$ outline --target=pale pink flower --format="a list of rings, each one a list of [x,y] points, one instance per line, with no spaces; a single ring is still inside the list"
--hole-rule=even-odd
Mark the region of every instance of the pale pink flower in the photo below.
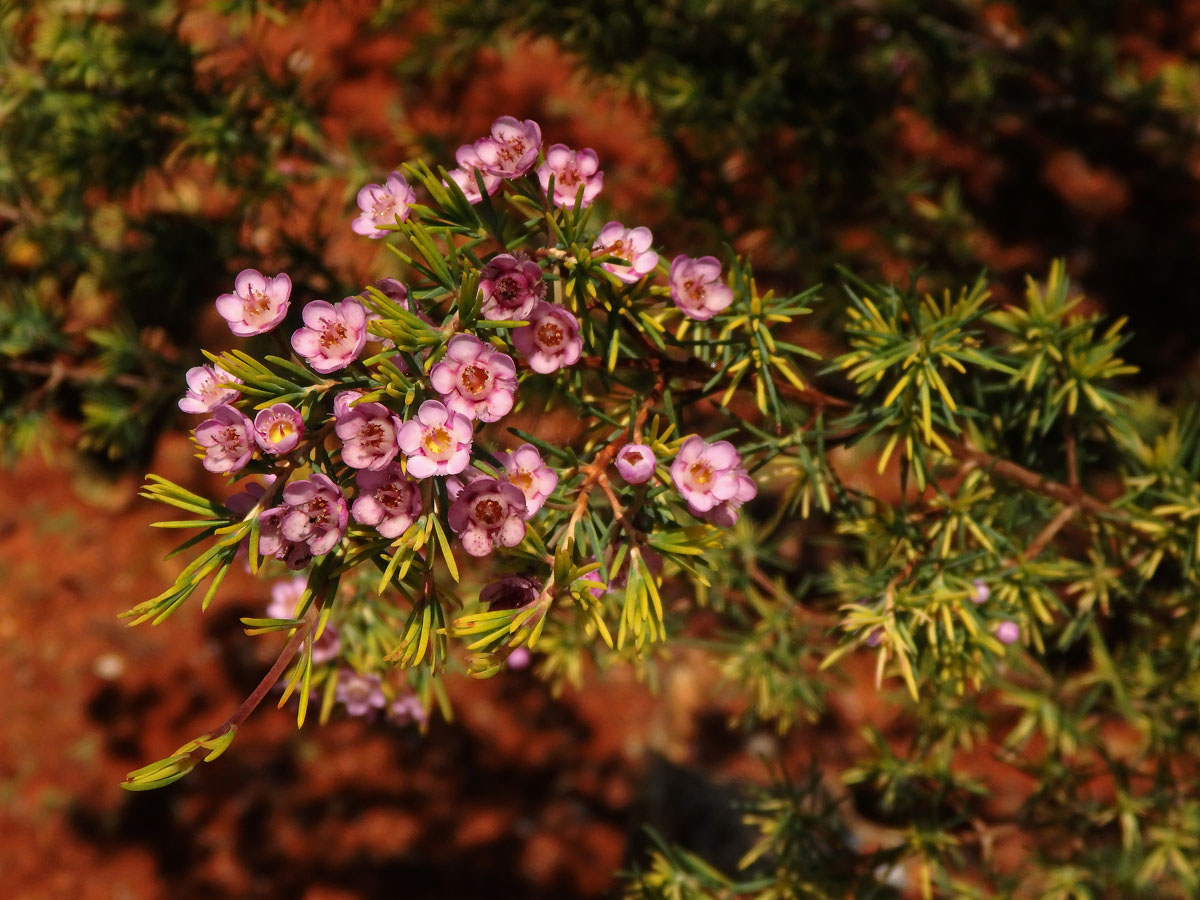
[[[1012,621],[1005,620],[996,625],[995,634],[998,640],[1007,645],[1013,644],[1019,641],[1021,637],[1021,630],[1018,624]]]
[[[185,376],[188,387],[185,396],[178,401],[178,408],[184,412],[196,414],[212,412],[217,406],[230,403],[241,394],[236,388],[224,387],[225,383],[242,383],[238,379],[219,367],[205,365],[189,368]]]
[[[575,206],[577,194],[582,184],[583,188],[581,206],[587,207],[601,191],[603,182],[603,172],[599,171],[598,158],[594,151],[590,149],[575,151],[562,144],[554,144],[546,151],[546,160],[536,171],[543,190],[549,190],[551,177],[554,177],[553,202],[560,207],[571,208]]]
[[[447,175],[462,191],[469,203],[473,205],[479,203],[482,199],[475,173],[479,170],[488,196],[492,195],[500,185],[502,178],[484,168],[474,146],[468,144],[460,146],[456,152],[456,161],[460,167],[449,171]],[[533,154],[536,160],[536,148]]]
[[[521,321],[530,313],[536,303],[544,298],[546,289],[543,273],[537,263],[529,259],[519,259],[509,254],[499,254],[491,259],[482,269],[479,286],[483,299],[480,312],[485,319],[496,321]]]
[[[703,321],[710,319],[730,306],[734,297],[732,289],[721,280],[721,262],[714,257],[707,256],[694,259],[680,254],[672,262],[669,275],[671,297],[676,306],[692,319]]]
[[[375,527],[381,536],[391,539],[401,536],[422,512],[422,500],[417,484],[405,474],[397,461],[381,471],[362,470],[356,473],[358,495],[352,506],[353,517],[359,523]]]
[[[601,264],[603,268],[625,283],[633,283],[653,271],[658,261],[658,253],[650,249],[653,240],[651,231],[645,227],[625,228],[620,222],[610,221],[599,232],[593,246],[593,252],[613,255],[630,264],[624,265],[609,262]]]
[[[629,443],[622,447],[616,458],[615,464],[620,475],[630,484],[642,484],[650,480],[654,475],[656,463],[656,457],[648,446],[643,444]]]
[[[430,370],[430,382],[450,411],[485,422],[495,422],[511,410],[517,385],[516,367],[511,358],[470,334],[458,334],[449,340],[445,357]]]
[[[236,276],[234,292],[220,295],[214,303],[221,316],[226,319],[233,333],[240,336],[249,336],[268,332],[281,322],[287,313],[292,284],[289,276],[285,272],[269,278],[254,269],[244,269]]]
[[[294,332],[291,341],[293,349],[306,360],[313,370],[323,374],[346,368],[359,356],[366,342],[366,308],[355,298],[346,298],[337,304],[314,300],[305,306],[302,315],[305,326]]]
[[[543,589],[540,582],[531,578],[513,575],[504,577],[498,581],[490,583],[480,591],[479,601],[488,605],[489,610],[508,610],[521,608],[535,602]]]
[[[384,184],[367,184],[358,192],[357,201],[361,214],[352,221],[352,229],[355,233],[374,239],[384,238],[390,233],[386,226],[394,226],[398,220],[403,221],[409,217],[411,204],[416,200],[415,192],[400,172],[394,171],[389,174]]]
[[[382,709],[386,704],[386,698],[382,690],[380,677],[376,674],[361,674],[349,669],[342,669],[338,674],[338,679],[335,691],[335,699],[344,705],[348,714],[352,716],[366,716],[374,710]]]
[[[206,451],[202,464],[205,469],[216,474],[228,474],[241,470],[250,461],[254,446],[254,428],[250,420],[232,405],[220,405],[213,410],[213,417],[199,424],[195,430],[195,441]]]
[[[693,435],[684,442],[671,466],[672,479],[683,495],[692,514],[702,518],[712,515],[716,524],[730,525],[737,517],[736,509],[756,494],[756,486],[746,473],[740,455],[728,441],[706,442],[698,436]]]
[[[290,483],[284,488],[282,505],[263,512],[260,522],[259,550],[264,555],[280,559],[293,569],[303,568],[313,557],[327,554],[341,541],[348,523],[349,515],[345,498],[335,483],[322,473],[315,473],[310,479]]]
[[[579,334],[579,325],[574,315],[564,308],[543,301],[536,304],[528,317],[530,325],[514,329],[512,336],[513,345],[525,358],[526,362],[536,373],[548,374],[577,362],[582,354],[582,340]]]
[[[428,713],[421,703],[419,698],[413,692],[401,697],[396,698],[389,707],[388,717],[395,725],[402,725],[413,724],[422,725],[428,720]]]
[[[320,665],[331,661],[337,657],[340,651],[340,638],[338,630],[332,625],[327,622],[320,635],[312,644],[311,657],[314,665]]]
[[[501,116],[493,122],[490,135],[476,141],[473,148],[478,160],[479,167],[491,174],[505,178],[514,178],[527,172],[536,161],[541,145],[542,137],[539,125],[533,120],[520,121],[510,116]]]
[[[520,543],[525,535],[525,523],[526,503],[524,495],[516,485],[484,476],[466,485],[452,503],[448,513],[449,526],[460,536],[464,549],[474,557],[489,555],[496,546],[512,547]]]
[[[295,615],[301,598],[307,586],[307,576],[300,575],[277,581],[271,587],[271,600],[266,611],[267,617],[278,619],[292,619]]]
[[[243,483],[245,489],[227,498],[226,507],[236,514],[244,516],[252,510],[266,493],[266,485],[252,481]],[[276,476],[269,475],[265,477],[267,486],[275,481]]]
[[[416,418],[403,422],[397,436],[400,448],[407,457],[407,472],[415,478],[420,479],[436,475],[455,475],[463,471],[469,463],[473,432],[471,421],[463,415],[449,411],[442,403],[430,400],[421,404]]]
[[[397,434],[401,426],[401,421],[389,408],[378,402],[368,402],[344,407],[342,414],[336,414],[335,432],[342,442],[342,461],[353,468],[360,469],[380,470],[388,467],[398,454]],[[335,409],[339,398],[335,398]]]
[[[305,431],[303,419],[299,411],[287,403],[277,403],[257,413],[254,422],[254,437],[259,447],[265,452],[275,455],[280,455],[288,453],[295,449]]]
[[[525,497],[527,506],[526,519],[531,518],[543,505],[558,483],[559,477],[546,463],[535,446],[525,443],[512,452],[502,452],[495,454],[505,469],[508,481],[520,488]]]
[[[983,579],[976,579],[969,590],[969,596],[972,601],[977,604],[982,604],[990,598],[991,590]]]

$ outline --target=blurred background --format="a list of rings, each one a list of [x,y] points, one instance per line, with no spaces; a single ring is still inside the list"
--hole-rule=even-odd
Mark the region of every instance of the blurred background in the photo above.
[[[116,787],[124,774],[225,719],[270,665],[270,647],[243,636],[238,617],[262,613],[270,586],[235,571],[207,615],[189,607],[157,628],[128,629],[116,614],[162,589],[178,569],[136,488],[151,469],[199,492],[216,486],[194,462],[177,402],[185,369],[235,342],[211,304],[242,267],[291,273],[299,299],[337,298],[395,270],[379,245],[349,232],[355,191],[415,155],[450,167],[455,148],[483,134],[499,114],[538,120],[547,142],[596,149],[606,175],[600,214],[651,227],[668,254],[717,252],[723,241],[752,260],[762,285],[795,291],[822,282],[835,311],[839,265],[859,275],[940,290],[986,273],[1000,303],[1018,299],[1025,280],[1060,256],[1094,308],[1130,318],[1135,340],[1124,350],[1145,386],[1169,395],[1195,384],[1200,318],[1200,2],[901,0],[478,0],[266,2],[250,0],[0,0],[0,448],[9,466],[0,472],[0,876],[13,898],[386,897],[592,898],[614,893],[613,870],[638,863],[645,824],[718,862],[736,860],[744,841],[727,801],[779,772],[836,771],[851,758],[867,722],[881,728],[896,714],[867,671],[828,695],[825,717],[787,732],[730,726],[744,705],[695,647],[715,624],[700,617],[654,668],[654,693],[631,672],[613,669],[557,696],[525,670],[484,682],[450,679],[457,720],[418,730],[347,720],[297,733],[289,713],[262,708],[223,759],[165,791],[131,796]],[[1010,770],[985,774],[1002,797]],[[828,345],[817,313],[810,344]]]

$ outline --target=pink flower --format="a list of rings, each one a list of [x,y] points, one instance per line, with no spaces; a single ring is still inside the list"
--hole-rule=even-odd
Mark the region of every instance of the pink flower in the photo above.
[[[386,704],[386,698],[382,690],[380,677],[375,674],[361,674],[349,669],[343,669],[339,671],[335,694],[335,699],[345,705],[348,714],[352,716],[364,716],[377,709],[382,709]]]
[[[254,422],[254,437],[259,447],[265,452],[275,455],[280,455],[288,453],[295,449],[305,431],[303,419],[298,410],[286,403],[276,403],[256,415]]]
[[[342,461],[353,468],[360,469],[380,470],[386,468],[395,458],[399,450],[397,434],[401,426],[401,420],[381,403],[369,402],[344,407],[343,412],[336,415],[335,431],[342,443]],[[335,399],[335,408],[341,395]]]
[[[244,490],[227,498],[226,507],[236,514],[244,516],[252,510],[266,493],[266,486],[256,482],[244,482]],[[276,476],[270,475],[265,477],[267,484],[273,483]]]
[[[525,519],[529,519],[543,506],[549,494],[553,492],[559,481],[558,475],[545,463],[536,447],[527,443],[522,445],[512,452],[502,452],[496,454],[498,460],[504,465],[509,482],[520,488],[525,497],[527,508]]]
[[[292,284],[289,276],[284,272],[268,279],[255,269],[244,269],[235,278],[235,292],[219,295],[215,304],[220,315],[228,321],[231,331],[240,337],[261,334],[271,330],[283,320],[289,307],[289,300]]]
[[[333,407],[335,418],[340,419],[347,415],[353,408],[353,402],[364,396],[364,392],[357,390],[346,390],[338,393],[334,398]]]
[[[542,140],[540,128],[533,120],[519,121],[513,117],[501,116],[493,122],[490,136],[477,140],[474,145],[479,167],[491,174],[505,178],[514,178],[527,172],[536,161]]]
[[[695,259],[679,254],[672,262],[669,275],[671,297],[676,306],[692,319],[702,321],[710,319],[730,306],[733,300],[733,291],[721,279],[721,262],[714,257],[708,256]]]
[[[430,381],[434,389],[440,393],[447,408],[468,418],[488,422],[495,422],[511,410],[517,385],[516,368],[511,358],[470,334],[458,334],[449,340],[445,357],[430,370]]]
[[[406,725],[412,723],[422,725],[428,720],[428,714],[416,694],[410,693],[405,696],[395,699],[389,708],[388,717],[395,725]]]
[[[301,597],[307,587],[307,576],[299,575],[292,578],[276,581],[271,588],[271,601],[266,610],[267,617],[278,619],[292,619],[295,615]]]
[[[620,222],[610,221],[600,231],[593,245],[593,250],[615,256],[629,263],[629,266],[612,263],[603,263],[602,267],[623,282],[632,283],[653,271],[658,261],[658,253],[650,249],[653,240],[651,231],[643,226],[627,230]]]
[[[619,473],[629,484],[643,484],[653,477],[656,464],[656,457],[648,446],[643,444],[627,443],[618,453],[615,463]]]
[[[516,485],[484,476],[466,485],[451,504],[448,515],[449,526],[460,535],[464,549],[474,557],[489,555],[497,545],[511,547],[520,543],[525,535],[525,523],[526,503],[524,495]]]
[[[436,475],[454,475],[464,471],[469,461],[473,432],[470,420],[463,415],[449,411],[441,402],[425,401],[419,406],[417,418],[403,422],[397,436],[400,448],[407,456],[407,472],[415,478],[420,479]]]
[[[178,402],[179,409],[186,413],[208,413],[213,411],[217,406],[230,403],[241,394],[236,388],[222,387],[224,383],[242,383],[219,366],[206,366],[192,367],[186,372],[187,392]]]
[[[972,602],[979,604],[986,602],[990,596],[990,589],[983,579],[976,579],[969,590],[969,596]]]
[[[553,201],[558,207],[574,208],[579,187],[583,186],[581,206],[587,207],[602,190],[603,174],[598,167],[598,157],[591,148],[580,151],[575,151],[562,144],[554,144],[547,150],[545,163],[538,167],[537,174],[543,190],[549,190],[551,175],[554,179]]]
[[[206,451],[202,464],[205,469],[216,474],[228,474],[241,470],[250,461],[254,446],[254,426],[247,417],[231,405],[219,405],[213,412],[213,418],[203,421],[195,430],[195,440]]]
[[[530,259],[519,259],[509,254],[499,254],[489,261],[481,271],[480,288],[483,298],[481,313],[485,319],[496,321],[518,321],[524,319],[546,294],[546,286],[541,268]]]
[[[359,523],[375,527],[381,536],[391,539],[398,537],[410,527],[422,511],[422,502],[420,493],[415,482],[406,475],[397,461],[381,471],[363,470],[356,473],[358,493],[351,510],[354,518]]]
[[[470,204],[478,204],[482,199],[475,173],[480,172],[487,194],[492,195],[500,185],[502,179],[499,175],[489,172],[483,165],[473,145],[461,145],[456,152],[456,160],[459,167],[448,172],[448,176],[461,190]],[[536,160],[536,148],[533,156]]]
[[[479,600],[488,605],[489,610],[510,610],[526,606],[536,601],[542,590],[542,585],[536,579],[520,576],[507,576],[486,586],[480,591]]]
[[[303,568],[313,557],[327,554],[340,542],[345,532],[349,516],[345,498],[336,484],[323,474],[317,472],[310,479],[290,483],[284,488],[282,505],[263,512],[260,522],[259,550],[265,556],[272,556],[283,561],[292,569]]]
[[[311,368],[322,374],[345,368],[359,356],[366,342],[366,309],[356,298],[346,298],[336,305],[323,301],[312,301],[305,306],[302,315],[305,326],[294,332],[291,341],[292,348],[306,360]]]
[[[1006,620],[1001,622],[996,626],[995,633],[998,640],[1007,645],[1013,644],[1020,640],[1021,636],[1021,628],[1014,622]]]
[[[327,622],[320,635],[312,644],[311,656],[314,665],[319,665],[333,660],[338,656],[340,649],[340,638],[338,630],[332,625]]]
[[[514,329],[512,337],[513,345],[524,357],[531,369],[542,374],[548,374],[578,361],[582,352],[582,340],[579,335],[579,327],[574,315],[564,308],[545,302],[538,302],[529,315],[530,325]]]
[[[383,185],[369,183],[358,192],[357,201],[361,214],[353,220],[352,229],[355,233],[374,239],[385,238],[388,234],[387,226],[394,226],[398,220],[403,221],[409,217],[411,204],[415,202],[416,196],[414,191],[400,172],[392,171]]]
[[[756,494],[756,485],[742,466],[740,455],[728,441],[717,441],[710,444],[694,434],[684,442],[671,466],[672,479],[684,497],[692,514],[721,525],[730,525],[737,520],[737,508]]]

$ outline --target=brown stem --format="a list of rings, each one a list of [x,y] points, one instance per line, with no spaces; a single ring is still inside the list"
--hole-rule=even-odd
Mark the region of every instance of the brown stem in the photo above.
[[[225,722],[211,733],[211,737],[217,737],[242,724],[254,711],[278,681],[287,667],[292,661],[311,629],[311,624],[306,622],[298,627],[283,649],[275,662],[254,690]]]
[[[1023,553],[1024,561],[1034,560],[1054,537],[1079,510],[1079,506],[1073,504],[1063,507],[1058,513],[1036,536]]]

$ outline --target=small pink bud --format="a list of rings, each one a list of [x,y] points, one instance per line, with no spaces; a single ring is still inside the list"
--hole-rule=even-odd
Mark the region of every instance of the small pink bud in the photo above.
[[[972,602],[979,604],[986,602],[990,596],[990,589],[984,580],[980,579],[976,579],[969,590],[969,596]]]
[[[1005,620],[996,625],[995,634],[998,640],[1005,644],[1010,645],[1015,643],[1021,639],[1021,628],[1014,622]]]
[[[627,443],[619,452],[615,460],[616,467],[621,476],[630,484],[642,484],[650,480],[654,474],[656,463],[656,458],[650,448],[643,444]]]

